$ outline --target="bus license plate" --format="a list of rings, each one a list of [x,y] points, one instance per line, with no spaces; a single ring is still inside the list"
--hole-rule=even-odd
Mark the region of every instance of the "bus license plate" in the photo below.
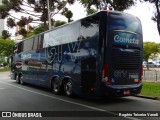
[[[130,90],[124,90],[124,95],[129,95],[130,94]]]

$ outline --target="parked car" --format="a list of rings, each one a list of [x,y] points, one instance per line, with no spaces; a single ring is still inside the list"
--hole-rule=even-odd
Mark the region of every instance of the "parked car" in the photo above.
[[[160,67],[160,61],[159,61],[155,63],[155,67]]]
[[[147,67],[147,62],[145,61],[143,61],[143,66],[146,67]]]
[[[155,67],[155,64],[152,62],[148,62],[147,66],[148,64],[148,67]]]

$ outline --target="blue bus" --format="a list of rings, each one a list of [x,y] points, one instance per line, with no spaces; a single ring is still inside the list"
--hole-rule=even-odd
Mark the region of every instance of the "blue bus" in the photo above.
[[[142,64],[143,56],[143,40],[142,29],[140,20],[136,17],[132,15],[126,13],[113,11],[101,11],[81,19],[56,28],[26,39],[16,44],[13,49],[13,53],[11,61],[11,78],[16,80],[16,82],[22,84],[27,83],[45,87],[47,88],[51,88],[55,94],[59,94],[63,93],[67,96],[71,96],[76,95],[87,97],[100,97],[107,96],[120,97],[134,95],[139,94],[141,90],[142,86],[142,78],[143,68]]]

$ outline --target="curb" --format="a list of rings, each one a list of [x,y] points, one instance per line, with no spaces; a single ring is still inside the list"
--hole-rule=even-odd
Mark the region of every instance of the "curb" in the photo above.
[[[3,71],[5,72],[0,72],[1,73],[7,75],[11,74],[10,73],[9,71]]]
[[[160,102],[160,97],[154,97],[141,95],[137,95],[134,97],[146,98],[146,99],[159,100]]]

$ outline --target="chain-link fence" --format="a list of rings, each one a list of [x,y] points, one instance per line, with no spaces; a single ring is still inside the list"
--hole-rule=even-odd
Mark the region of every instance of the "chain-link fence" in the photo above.
[[[158,81],[156,82],[160,82],[160,71],[154,70],[144,70],[143,75],[143,81],[148,81],[153,82],[151,81],[155,82]]]

